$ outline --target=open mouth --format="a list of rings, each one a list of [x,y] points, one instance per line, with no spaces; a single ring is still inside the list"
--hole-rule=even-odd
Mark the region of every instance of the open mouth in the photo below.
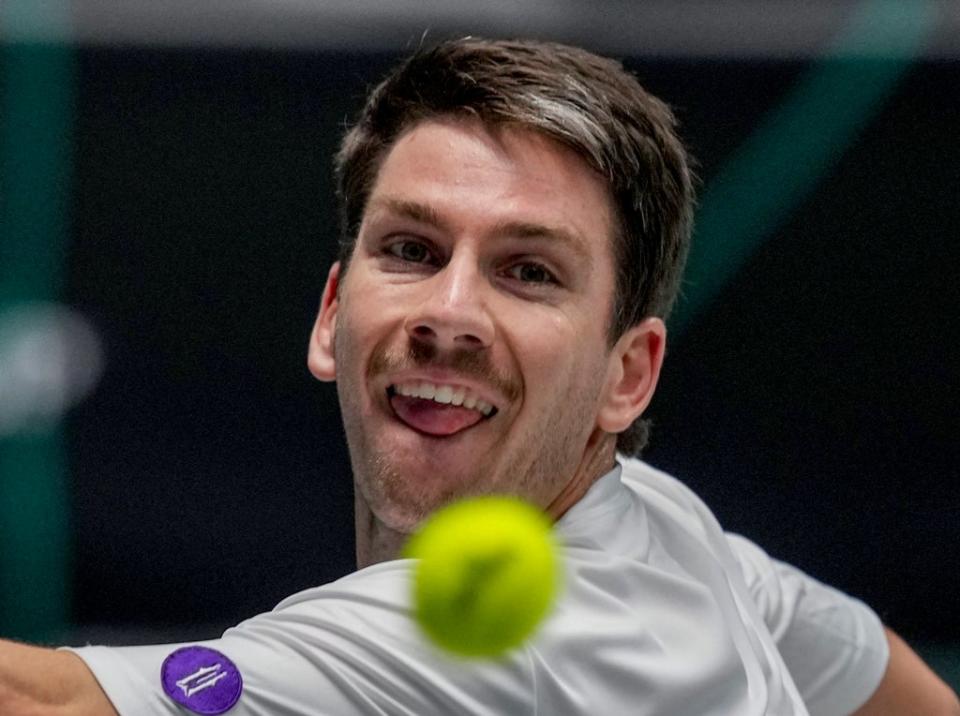
[[[462,386],[439,384],[422,381],[413,381],[390,385],[387,389],[387,397],[394,412],[401,421],[418,432],[432,436],[447,436],[456,434],[496,415],[498,411],[497,407],[485,401],[469,389]]]

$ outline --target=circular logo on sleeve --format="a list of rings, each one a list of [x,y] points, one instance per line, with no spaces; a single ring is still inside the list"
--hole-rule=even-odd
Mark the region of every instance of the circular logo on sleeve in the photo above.
[[[235,664],[220,651],[200,646],[190,646],[176,649],[166,657],[161,668],[161,680],[164,691],[173,701],[195,713],[205,715],[223,714],[235,705],[240,697],[243,685],[241,675]]]

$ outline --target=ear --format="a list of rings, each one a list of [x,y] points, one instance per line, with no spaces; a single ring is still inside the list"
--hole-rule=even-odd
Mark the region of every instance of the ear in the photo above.
[[[334,343],[338,302],[338,293],[340,266],[340,262],[335,262],[330,268],[321,301],[319,312],[310,336],[307,363],[310,371],[319,381],[332,381],[336,379],[334,348]]]
[[[622,335],[611,352],[604,397],[597,415],[597,426],[608,433],[621,433],[640,416],[650,403],[658,381],[665,351],[666,337],[666,326],[660,318],[652,317],[631,328]]]

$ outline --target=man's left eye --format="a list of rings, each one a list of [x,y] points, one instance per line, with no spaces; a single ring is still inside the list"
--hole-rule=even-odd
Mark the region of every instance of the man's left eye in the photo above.
[[[535,263],[521,263],[513,266],[508,270],[511,277],[525,283],[551,283],[555,282],[553,275],[542,265]]]

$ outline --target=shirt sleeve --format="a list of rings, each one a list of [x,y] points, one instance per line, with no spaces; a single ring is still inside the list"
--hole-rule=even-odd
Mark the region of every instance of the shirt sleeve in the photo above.
[[[416,630],[407,605],[407,572],[402,561],[382,564],[335,583],[296,594],[270,612],[254,617],[226,631],[220,639],[194,643],[127,647],[90,646],[72,650],[90,667],[120,716],[183,716],[191,712],[177,704],[173,697],[194,692],[227,708],[225,716],[362,716],[375,715],[420,716],[453,714],[479,716],[533,713],[529,661],[521,651],[495,664],[463,664],[440,653]],[[188,665],[167,683],[162,676],[166,660],[179,651],[209,650],[225,659]],[[217,692],[230,680],[217,681],[227,663],[238,672],[242,687],[236,700],[223,700]],[[205,707],[195,713],[222,713]]]
[[[332,659],[322,661],[315,655],[301,659],[272,644],[258,640],[247,642],[234,637],[185,644],[172,644],[126,647],[93,646],[71,649],[86,662],[120,716],[183,716],[193,711],[180,706],[162,687],[161,668],[167,656],[185,648],[205,647],[227,656],[237,666],[242,676],[243,685],[240,697],[229,709],[229,716],[305,716],[309,714],[342,714],[383,713],[370,703],[359,682],[342,673],[340,666]],[[221,713],[201,710],[196,713]],[[398,708],[397,713],[409,713]]]
[[[760,547],[739,535],[727,534],[728,541],[741,566],[749,590],[812,716],[839,716],[851,713],[864,704],[877,688],[884,674],[889,657],[889,649],[883,626],[876,614],[864,603],[818,581],[794,567],[770,558]]]

